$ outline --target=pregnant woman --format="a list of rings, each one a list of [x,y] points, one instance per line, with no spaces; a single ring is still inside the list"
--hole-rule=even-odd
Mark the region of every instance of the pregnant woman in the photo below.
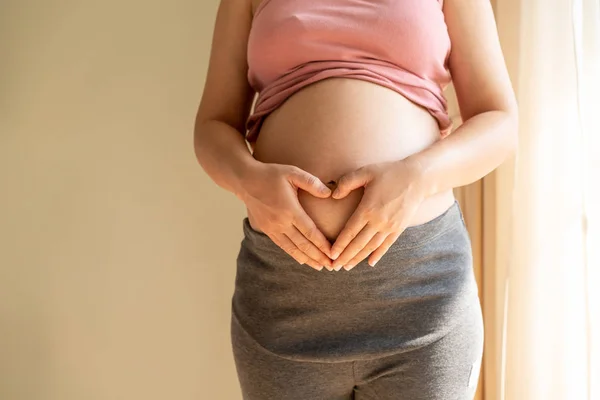
[[[473,399],[482,360],[484,333],[478,290],[474,276],[470,239],[452,189],[476,181],[489,173],[515,151],[517,139],[517,106],[505,65],[489,0],[221,0],[217,14],[207,76],[196,119],[194,142],[198,162],[216,184],[237,196],[246,206],[231,310],[231,344],[244,400],[294,399],[313,400],[370,399],[439,400]],[[452,80],[464,123],[453,131],[443,90]]]

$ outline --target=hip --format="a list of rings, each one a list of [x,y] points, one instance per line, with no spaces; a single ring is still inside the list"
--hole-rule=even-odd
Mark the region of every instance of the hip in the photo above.
[[[232,312],[238,321],[257,342],[273,353],[295,359],[330,361],[353,360],[391,354],[437,340],[449,331],[464,312],[478,307],[478,290],[473,271],[470,241],[458,203],[456,202],[441,215],[426,223],[407,228],[374,268],[363,261],[349,271],[330,272],[326,270],[318,271],[298,263],[262,233],[253,229],[245,218],[243,222],[244,236],[237,259],[235,287],[232,302]]]

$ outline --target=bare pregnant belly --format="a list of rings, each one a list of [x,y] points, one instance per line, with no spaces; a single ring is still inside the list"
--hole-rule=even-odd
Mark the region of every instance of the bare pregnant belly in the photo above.
[[[265,119],[255,144],[253,154],[256,159],[263,162],[294,165],[316,176],[325,183],[338,180],[340,176],[368,164],[403,159],[428,147],[440,138],[437,122],[428,112],[390,89],[366,81],[344,78],[329,78],[308,86],[293,95]],[[363,189],[354,191],[344,199],[320,199],[300,190],[299,201],[307,213],[329,240],[334,241],[361,200]],[[422,224],[440,215],[454,203],[453,194],[450,190],[425,199],[410,222],[411,226]],[[250,214],[249,221],[254,229],[259,230]]]

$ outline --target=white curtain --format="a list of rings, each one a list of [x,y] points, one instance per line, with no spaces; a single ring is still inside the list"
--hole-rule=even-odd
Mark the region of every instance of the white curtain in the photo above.
[[[486,393],[486,399],[521,400],[600,400],[600,94],[600,0],[496,0],[496,11],[499,31],[520,106],[520,142],[518,154],[514,161],[499,171],[496,191],[498,229],[496,233],[500,263],[496,267],[506,270],[501,283],[505,290],[498,381],[496,393]]]

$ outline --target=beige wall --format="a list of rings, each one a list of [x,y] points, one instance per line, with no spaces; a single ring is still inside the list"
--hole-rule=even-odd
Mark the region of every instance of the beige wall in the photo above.
[[[240,399],[229,341],[229,311],[235,273],[235,258],[241,237],[242,204],[232,195],[215,187],[195,162],[192,146],[192,123],[205,75],[217,0],[144,1],[140,0],[1,0],[0,11],[0,400]]]

